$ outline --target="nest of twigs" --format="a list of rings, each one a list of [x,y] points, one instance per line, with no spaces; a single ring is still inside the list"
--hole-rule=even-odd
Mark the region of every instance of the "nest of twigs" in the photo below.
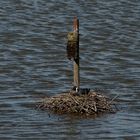
[[[112,100],[100,93],[92,92],[90,91],[88,94],[84,95],[77,95],[69,93],[65,93],[57,95],[50,97],[46,97],[38,106],[40,109],[53,111],[53,112],[57,113],[66,114],[77,114],[82,115],[80,114],[87,115],[96,115],[100,113],[110,113],[115,112],[113,105],[114,106],[113,100]]]

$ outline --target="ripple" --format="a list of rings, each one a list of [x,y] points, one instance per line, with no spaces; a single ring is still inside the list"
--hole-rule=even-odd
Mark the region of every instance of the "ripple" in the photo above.
[[[140,137],[139,132],[139,109],[140,104],[139,99],[139,87],[140,79],[139,56],[140,52],[139,47],[140,38],[139,29],[140,2],[137,0],[134,1],[130,0],[107,1],[103,0],[97,1],[93,1],[89,0],[85,2],[84,0],[78,1],[58,1],[32,0],[28,1],[24,0],[9,0],[5,1],[0,1],[0,73],[0,125],[0,139],[35,139],[88,139],[137,139]],[[81,87],[86,87],[94,89],[102,89],[109,92],[104,93],[112,97],[119,95],[119,102],[122,109],[115,114],[104,115],[97,118],[87,119],[81,118],[74,118],[71,116],[61,116],[38,110],[34,108],[35,103],[39,101],[46,96],[50,96],[58,94],[71,88],[73,81],[73,63],[66,59],[66,38],[67,32],[72,31],[72,20],[75,15],[79,16],[80,24],[80,65]]]

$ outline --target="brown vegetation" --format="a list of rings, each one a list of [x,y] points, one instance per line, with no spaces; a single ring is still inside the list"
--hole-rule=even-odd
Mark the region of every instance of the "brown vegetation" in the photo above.
[[[46,97],[38,106],[40,109],[53,111],[53,112],[57,113],[66,114],[77,114],[82,115],[80,114],[87,115],[93,115],[103,113],[110,113],[115,112],[114,107],[113,100],[111,100],[103,95],[104,94],[93,92],[95,91],[90,91],[88,94],[84,95],[78,95],[70,93],[65,93],[57,95],[50,97]]]

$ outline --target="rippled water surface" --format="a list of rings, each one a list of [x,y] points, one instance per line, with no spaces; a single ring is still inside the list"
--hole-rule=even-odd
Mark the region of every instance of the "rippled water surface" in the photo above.
[[[71,0],[67,1],[53,0],[1,0],[0,3],[0,139],[30,139],[80,139],[99,139],[136,140],[140,139],[140,79],[140,0],[85,0]],[[74,16],[78,16],[80,21],[80,42],[81,86],[91,88],[97,88],[107,90],[110,97],[113,97],[118,94],[122,109],[115,114],[104,115],[97,118],[85,119],[75,118],[67,116],[61,116],[50,114],[44,111],[36,110],[35,103],[39,101],[43,96],[58,94],[71,88],[73,79],[72,72],[72,62],[68,61],[66,57],[66,36],[68,32],[72,30],[72,22]]]

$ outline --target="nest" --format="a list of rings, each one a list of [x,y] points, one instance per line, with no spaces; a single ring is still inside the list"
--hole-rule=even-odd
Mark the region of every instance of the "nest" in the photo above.
[[[100,93],[92,92],[90,91],[89,93],[85,95],[81,95],[71,94],[71,92],[67,93],[64,93],[50,97],[46,97],[42,102],[40,102],[38,106],[40,109],[53,111],[53,112],[61,114],[75,114],[82,115],[80,114],[87,115],[96,115],[102,113],[110,113],[115,112],[113,105],[114,106],[113,100],[115,99],[112,100]]]

